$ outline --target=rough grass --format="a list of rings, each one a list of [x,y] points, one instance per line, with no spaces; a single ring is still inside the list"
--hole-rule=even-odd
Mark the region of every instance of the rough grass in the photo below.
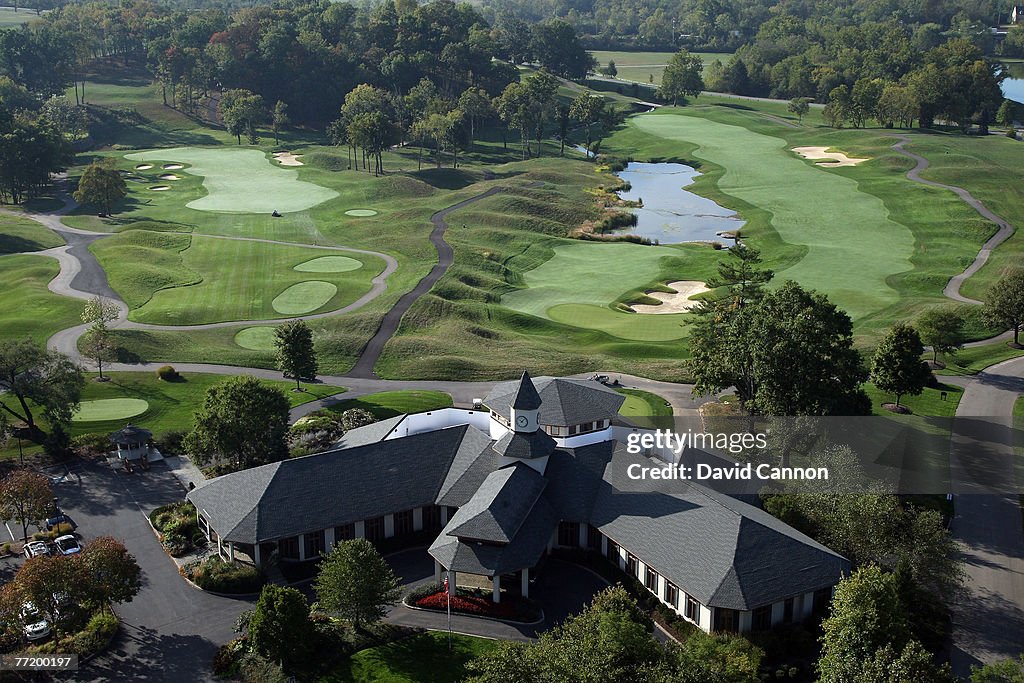
[[[469,661],[498,646],[498,641],[456,634],[451,635],[452,649],[448,645],[449,634],[440,632],[427,632],[373,648],[369,648],[356,653],[347,661],[332,672],[320,679],[321,683],[454,683],[467,677],[466,665]]]
[[[59,272],[59,266],[53,258],[33,255],[9,255],[0,257],[0,290],[3,294],[4,305],[0,305],[0,340],[18,339],[28,337],[41,344],[53,334],[65,328],[80,324],[83,304],[80,300],[60,296],[49,291],[46,286]]]
[[[357,408],[367,410],[380,420],[402,414],[408,414],[443,408],[452,407],[452,400],[449,395],[439,391],[415,390],[382,392],[371,394],[357,398],[344,400],[330,406],[329,410],[333,412],[343,412],[350,409]]]
[[[298,170],[275,166],[263,151],[251,149],[210,148],[183,147],[129,154],[124,157],[128,160],[166,163],[173,162],[187,164],[182,172],[203,177],[203,185],[208,195],[187,203],[188,208],[205,211],[249,213],[269,213],[276,210],[285,213],[305,210],[338,196],[337,192],[306,181],[298,180]]]
[[[36,221],[5,213],[0,213],[0,255],[27,252],[39,251],[55,247],[62,246],[65,242],[58,234]]]
[[[943,359],[946,365],[945,369],[937,370],[935,374],[944,375],[975,375],[991,365],[1024,355],[1024,350],[1010,348],[1005,342],[1000,341],[960,350],[954,356],[950,356]]]
[[[299,247],[247,241],[132,230],[96,242],[91,248],[106,271],[111,285],[131,307],[130,320],[159,324],[194,324],[238,320],[273,319],[282,314],[296,314],[340,308],[362,296],[370,288],[370,280],[382,270],[385,264],[378,258],[361,254],[356,258],[365,267],[344,273],[317,273],[317,278],[327,278],[329,282],[303,284],[316,291],[292,290],[294,286],[309,281],[311,276],[294,268],[322,252]]]
[[[614,60],[617,70],[617,78],[621,80],[648,83],[653,76],[653,84],[660,85],[664,70],[669,60],[674,53],[650,51],[634,52],[620,51],[594,50],[590,52],[598,61],[599,67],[605,68],[610,60]],[[717,60],[725,64],[731,59],[733,53],[720,53],[694,52],[693,54],[701,58],[706,69],[711,63]]]

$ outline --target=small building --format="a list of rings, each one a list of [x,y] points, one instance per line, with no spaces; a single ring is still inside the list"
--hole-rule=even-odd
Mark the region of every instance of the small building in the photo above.
[[[123,428],[111,434],[109,438],[116,449],[116,457],[123,461],[136,461],[149,456],[150,447],[149,443],[152,438],[152,432],[129,423]]]
[[[224,555],[246,554],[258,566],[273,554],[281,561],[313,560],[343,539],[361,538],[394,546],[391,540],[428,544],[438,582],[446,571],[452,585],[488,586],[496,603],[505,595],[529,595],[531,579],[547,554],[557,549],[591,552],[635,578],[664,604],[704,631],[753,631],[802,620],[827,608],[834,587],[851,566],[847,560],[750,503],[689,480],[634,481],[626,473],[636,464],[668,462],[669,452],[629,453],[626,438],[641,430],[616,418],[625,397],[592,380],[545,377],[533,380],[525,371],[519,380],[498,384],[483,401],[484,412],[453,408],[397,417],[350,431],[329,451],[225,475],[205,482],[188,494],[202,527]]]

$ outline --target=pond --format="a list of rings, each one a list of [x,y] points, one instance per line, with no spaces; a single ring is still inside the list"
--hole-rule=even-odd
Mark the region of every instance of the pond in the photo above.
[[[619,196],[627,200],[642,200],[643,207],[629,209],[637,215],[637,225],[620,231],[629,234],[635,234],[663,244],[703,241],[724,241],[719,233],[739,230],[744,223],[735,212],[720,206],[713,201],[685,190],[700,174],[692,167],[677,163],[643,163],[631,162],[618,176],[631,184],[630,192],[620,192]]]
[[[1001,86],[1004,97],[1024,104],[1024,63],[1011,63],[1006,65],[1009,73],[1010,77],[1003,81]]]

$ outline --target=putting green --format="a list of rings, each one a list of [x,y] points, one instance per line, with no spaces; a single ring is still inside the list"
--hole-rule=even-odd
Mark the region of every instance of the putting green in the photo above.
[[[351,209],[344,212],[346,216],[357,217],[369,217],[374,216],[379,214],[376,210],[368,209]]]
[[[149,404],[146,400],[134,398],[113,398],[82,401],[78,410],[71,419],[75,422],[90,422],[115,420],[131,418],[140,415],[148,410]]]
[[[694,258],[682,250],[670,247],[646,246],[623,242],[609,243],[567,241],[554,247],[554,256],[537,267],[522,274],[527,288],[504,294],[501,300],[502,305],[517,311],[579,327],[600,330],[625,339],[652,341],[662,341],[680,338],[687,334],[681,325],[687,314],[669,314],[658,316],[624,313],[612,310],[609,306],[629,291],[642,288],[656,280],[681,279],[693,266]]]
[[[297,283],[287,288],[272,301],[272,306],[277,312],[287,315],[299,315],[316,310],[332,299],[337,292],[337,286],[328,282],[315,280]]]
[[[234,342],[239,346],[246,349],[257,351],[272,351],[275,349],[274,340],[274,328],[267,326],[244,328],[234,336]]]
[[[298,171],[286,169],[272,163],[261,150],[247,149],[181,147],[133,153],[124,157],[131,160],[152,162],[167,161],[182,162],[189,165],[183,172],[203,177],[203,184],[208,194],[187,204],[189,208],[204,211],[248,213],[294,212],[307,209],[338,196],[337,192],[313,183],[298,180]],[[162,168],[177,170],[178,163],[165,163]]]
[[[699,146],[694,154],[725,169],[717,185],[724,192],[771,213],[773,226],[785,242],[808,246],[807,254],[799,263],[776,274],[775,284],[794,279],[803,286],[827,293],[830,299],[857,320],[897,302],[900,294],[887,283],[892,275],[910,271],[915,238],[908,228],[892,220],[882,200],[859,190],[855,179],[815,166],[793,155],[784,139],[756,133],[743,127],[673,112],[633,116],[628,123],[643,132],[669,140],[685,141]]]
[[[356,270],[362,267],[362,262],[352,258],[341,256],[326,256],[313,259],[297,265],[294,268],[295,271],[304,272],[346,272]]]

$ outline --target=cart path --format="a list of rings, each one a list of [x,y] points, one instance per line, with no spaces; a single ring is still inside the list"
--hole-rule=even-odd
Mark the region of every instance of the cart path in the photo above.
[[[906,173],[906,177],[912,181],[928,186],[952,191],[982,216],[998,226],[997,232],[983,245],[972,264],[961,273],[951,278],[944,289],[943,294],[948,298],[961,303],[982,304],[983,302],[964,296],[959,292],[962,284],[979,270],[988,260],[993,250],[1001,244],[1013,234],[1014,229],[1011,224],[990,210],[967,190],[957,186],[949,185],[922,178],[920,174],[929,168],[930,162],[924,157],[908,150],[903,147],[913,140],[907,135],[896,135],[897,142],[892,145],[892,150],[916,162],[915,167]]]

